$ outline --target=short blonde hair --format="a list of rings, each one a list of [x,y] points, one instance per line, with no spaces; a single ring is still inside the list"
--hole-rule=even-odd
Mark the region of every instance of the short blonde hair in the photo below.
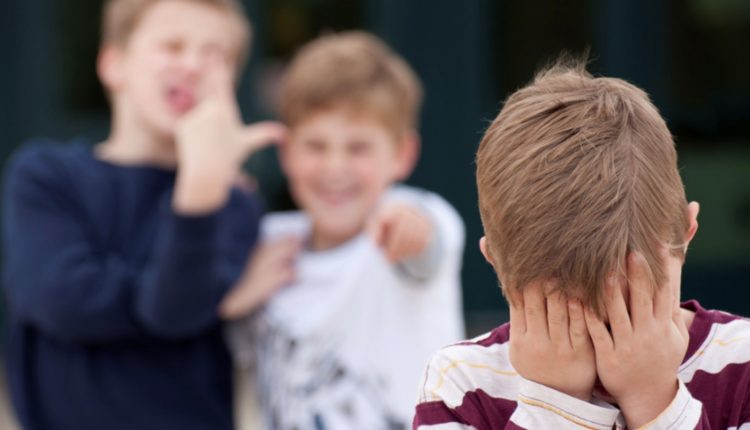
[[[107,0],[104,6],[102,16],[101,41],[102,45],[126,45],[145,13],[149,8],[163,0]],[[238,33],[238,48],[237,57],[238,67],[242,67],[246,61],[249,53],[251,32],[251,25],[240,2],[236,0],[184,0],[211,6],[227,13],[234,19]]]
[[[684,188],[678,172],[676,153],[672,137],[664,121],[644,91],[620,79],[591,76],[582,62],[559,63],[540,72],[530,84],[511,95],[484,135],[477,154],[477,180],[480,212],[486,236],[487,249],[501,280],[503,291],[509,300],[508,288],[520,290],[531,282],[555,279],[559,289],[583,301],[601,315],[603,286],[610,275],[624,274],[627,253],[633,249],[643,253],[652,273],[652,280],[660,285],[667,277],[659,256],[659,242],[670,243],[672,253],[684,257],[684,238],[689,226]]]
[[[292,127],[300,121],[320,111],[343,106],[358,114],[376,115],[392,131],[398,134],[416,128],[422,95],[421,85],[416,75],[406,62],[375,36],[362,31],[350,31],[321,36],[301,48],[292,61],[282,81],[279,103],[282,119]]]

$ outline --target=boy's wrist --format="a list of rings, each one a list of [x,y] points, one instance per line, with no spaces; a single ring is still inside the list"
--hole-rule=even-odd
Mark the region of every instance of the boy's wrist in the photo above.
[[[619,405],[626,419],[629,428],[639,428],[656,419],[670,406],[678,392],[680,382],[676,379],[670,383],[657,385],[651,384],[642,385],[647,389],[617,399]]]
[[[223,207],[228,199],[231,187],[231,175],[227,175],[227,171],[209,171],[205,169],[180,169],[177,176],[173,198],[173,207],[177,213],[189,215],[205,214],[213,212]]]

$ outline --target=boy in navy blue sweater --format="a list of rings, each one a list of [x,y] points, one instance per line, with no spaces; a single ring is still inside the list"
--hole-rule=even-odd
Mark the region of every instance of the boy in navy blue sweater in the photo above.
[[[92,147],[80,142],[58,146],[40,141],[19,151],[9,165],[4,189],[4,286],[10,308],[8,363],[10,392],[21,424],[31,430],[174,429],[232,429],[231,364],[223,343],[216,308],[224,293],[240,276],[256,237],[260,205],[252,193],[234,186],[242,161],[259,146],[283,139],[284,127],[271,123],[243,126],[233,96],[235,72],[243,59],[249,32],[248,24],[236,0],[110,0],[105,7],[102,46],[97,64],[99,75],[112,103],[112,131],[106,141]]]

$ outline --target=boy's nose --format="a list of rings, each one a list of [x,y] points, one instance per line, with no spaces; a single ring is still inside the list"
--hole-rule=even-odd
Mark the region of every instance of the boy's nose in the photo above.
[[[325,166],[327,170],[333,172],[337,172],[344,171],[348,167],[348,163],[344,154],[333,151],[326,155],[325,162]]]
[[[206,56],[201,53],[197,50],[186,50],[181,57],[180,63],[184,71],[189,74],[194,75],[200,75],[207,66],[208,62]]]

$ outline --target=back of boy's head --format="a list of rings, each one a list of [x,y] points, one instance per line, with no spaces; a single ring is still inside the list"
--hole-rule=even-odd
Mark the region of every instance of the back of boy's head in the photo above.
[[[319,112],[336,108],[344,108],[355,114],[373,116],[398,135],[416,128],[422,94],[421,85],[416,75],[406,62],[375,36],[361,31],[350,31],[322,36],[302,47],[292,61],[282,83],[280,98],[280,108],[282,119],[292,127],[301,121]]]
[[[645,92],[622,80],[590,76],[583,63],[560,62],[538,74],[530,84],[511,95],[484,135],[477,156],[477,178],[480,212],[486,236],[487,251],[500,278],[504,292],[511,301],[515,292],[532,282],[554,280],[564,293],[579,298],[601,315],[603,287],[610,275],[624,275],[627,252],[634,250],[643,254],[659,286],[667,277],[659,255],[659,243],[669,244],[672,254],[684,258],[684,238],[688,229],[687,204],[677,166],[674,144],[668,128]]]
[[[158,3],[167,0],[107,0],[104,6],[102,17],[102,45],[108,45],[125,46],[146,12],[149,8]],[[251,27],[241,3],[237,0],[179,0],[189,2],[211,6],[227,13],[235,22],[238,35],[238,45],[237,60],[238,66],[242,66],[247,58],[249,50]]]

